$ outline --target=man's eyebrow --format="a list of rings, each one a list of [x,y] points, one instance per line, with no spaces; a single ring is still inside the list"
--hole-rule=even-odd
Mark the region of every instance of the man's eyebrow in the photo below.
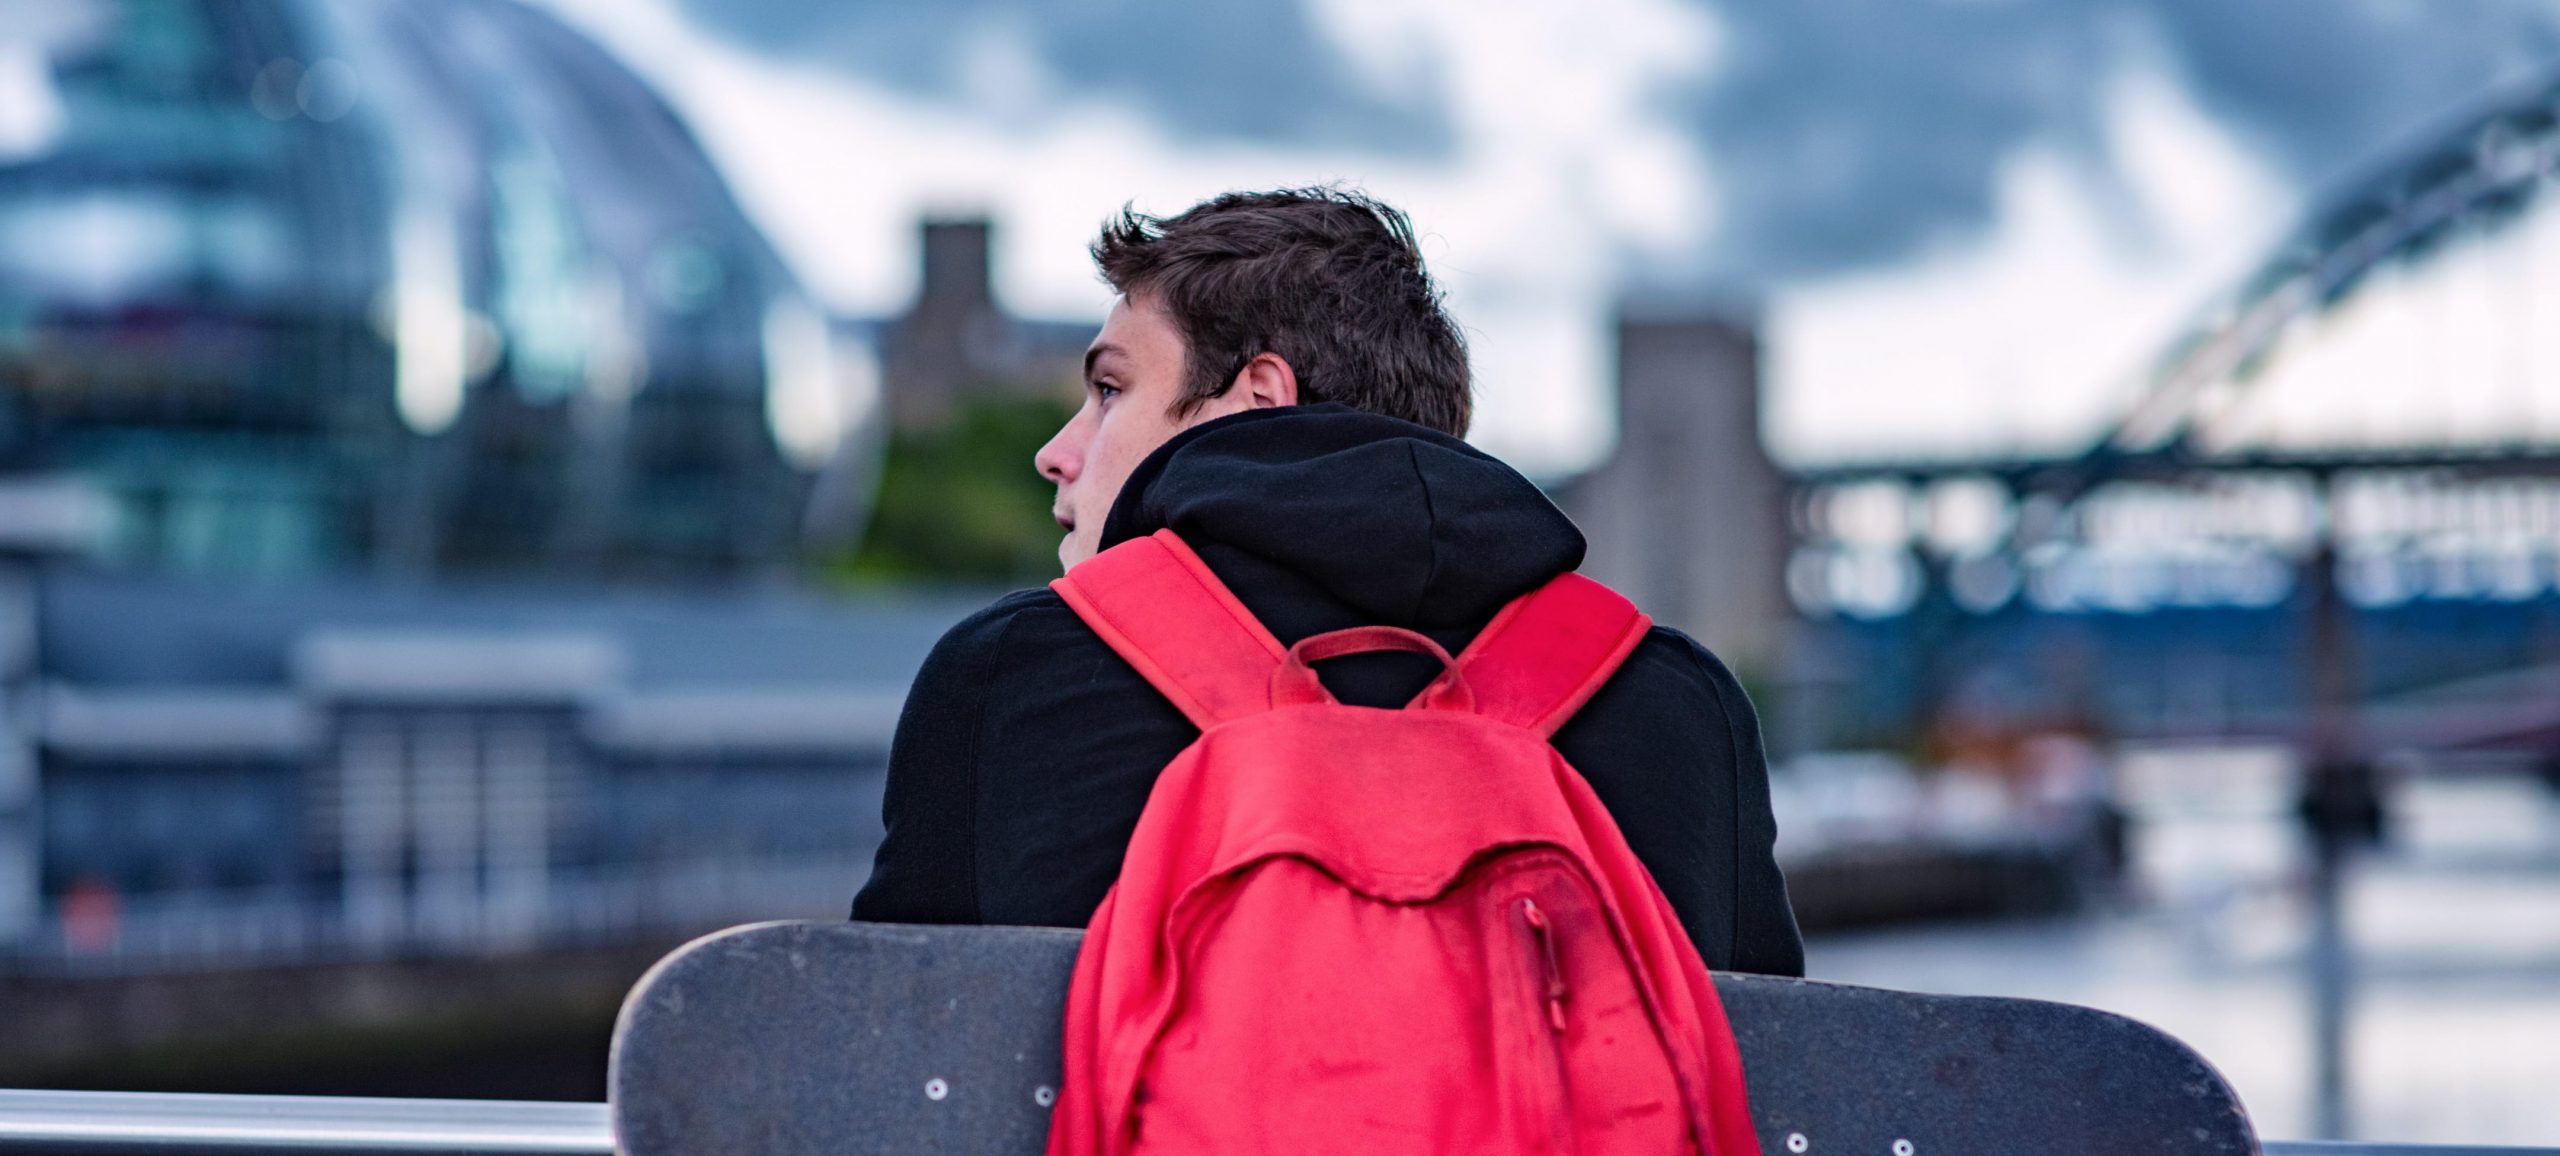
[[[1096,361],[1105,353],[1120,354],[1125,353],[1118,345],[1110,343],[1099,343],[1088,348],[1084,358],[1084,376],[1090,379],[1094,371]]]

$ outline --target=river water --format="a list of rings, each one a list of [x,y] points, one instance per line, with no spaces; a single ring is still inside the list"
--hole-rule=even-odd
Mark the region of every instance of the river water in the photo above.
[[[2411,782],[2399,791],[2391,844],[2357,861],[2345,895],[2355,974],[2347,1037],[2350,1135],[2378,1141],[2560,1145],[2560,802],[2534,782],[2496,778]],[[2300,845],[2277,792],[2246,768],[2211,777],[2217,789],[2139,809],[2136,870],[2121,903],[2071,920],[1897,929],[1815,937],[1807,946],[1814,978],[1927,991],[2056,999],[2098,1007],[2147,1021],[2185,1040],[2221,1068],[2267,1138],[2308,1138],[2313,1121],[2313,1036],[2304,958],[2310,923]]]

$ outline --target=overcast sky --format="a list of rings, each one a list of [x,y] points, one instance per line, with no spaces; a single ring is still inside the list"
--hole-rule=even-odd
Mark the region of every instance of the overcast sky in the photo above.
[[[1621,292],[1760,304],[1771,355],[1770,434],[1794,460],[2075,448],[2124,404],[2151,349],[2271,244],[2317,190],[2560,55],[2560,0],[1247,0],[1170,4],[1124,0],[805,3],[800,0],[545,0],[665,87],[805,279],[834,307],[859,314],[895,312],[913,289],[913,222],[920,212],[987,211],[999,220],[999,288],[1018,311],[1097,319],[1108,301],[1082,253],[1097,221],[1125,201],[1168,212],[1226,188],[1347,181],[1409,208],[1473,342],[1484,401],[1475,440],[1538,473],[1574,469],[1607,445],[1605,319]]]

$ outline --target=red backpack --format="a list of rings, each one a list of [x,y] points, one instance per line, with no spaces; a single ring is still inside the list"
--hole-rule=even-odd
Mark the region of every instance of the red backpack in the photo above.
[[[1063,1090],[1054,1110],[1049,1153],[1601,1153],[1757,1156],[1738,1052],[1706,969],[1659,890],[1584,780],[1547,741],[1645,636],[1651,621],[1611,590],[1568,573],[1506,607],[1458,659],[1415,632],[1378,625],[1326,633],[1284,649],[1178,538],[1167,530],[1102,552],[1052,585],[1081,618],[1203,731],[1162,773],[1134,832],[1118,882],[1096,911],[1081,947],[1067,1002]],[[1401,711],[1344,706],[1330,697],[1309,664],[1377,649],[1437,656],[1445,671]]]

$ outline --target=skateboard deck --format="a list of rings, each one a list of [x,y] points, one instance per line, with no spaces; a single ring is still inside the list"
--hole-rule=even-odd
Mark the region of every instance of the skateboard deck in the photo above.
[[[629,993],[614,1035],[608,1093],[620,1152],[632,1156],[966,1153],[988,1156],[1041,1153],[1058,1081],[1063,999],[1081,934],[1053,929],[932,927],[852,923],[770,923],[731,929],[695,941],[666,957]],[[1922,995],[1817,982],[1718,973],[1714,979],[1742,1051],[1755,1127],[1767,1156],[2088,1156],[2256,1153],[2257,1145],[2242,1107],[2212,1066],[2174,1039],[2141,1023],[2092,1009],[2030,1000]]]

